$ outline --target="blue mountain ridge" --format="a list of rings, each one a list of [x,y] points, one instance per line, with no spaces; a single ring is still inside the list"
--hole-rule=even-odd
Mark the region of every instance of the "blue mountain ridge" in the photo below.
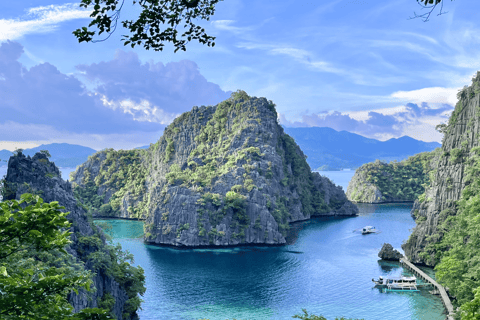
[[[32,148],[23,150],[23,154],[28,156],[32,156],[41,150],[48,150],[51,155],[50,161],[54,162],[59,167],[75,167],[87,161],[88,157],[97,151],[91,148],[79,145],[64,143],[53,143],[51,144],[43,144],[37,147]],[[0,166],[7,166],[8,160],[13,153],[8,150],[0,150]]]
[[[378,159],[389,162],[395,160],[400,161],[419,153],[427,151],[431,151],[442,145],[436,142],[426,142],[414,139],[408,136],[403,136],[399,138],[393,138],[386,141],[380,141],[375,139],[367,138],[357,134],[345,131],[337,131],[328,127],[302,127],[298,128],[288,127],[284,127],[285,132],[293,138],[307,156],[307,161],[313,170],[328,170],[355,169],[365,163],[374,161]]]
[[[345,131],[339,131],[326,127],[304,127],[300,128],[284,127],[285,132],[295,139],[297,143],[307,156],[307,161],[313,170],[339,170],[349,168],[354,169],[366,163],[379,159],[385,161],[395,160],[400,161],[418,153],[433,150],[440,147],[440,143],[420,141],[407,136],[381,141]],[[74,168],[87,161],[88,157],[98,151],[91,148],[79,145],[64,143],[54,143],[23,150],[23,154],[32,156],[40,150],[48,150],[53,157],[49,158],[59,167],[70,167]],[[13,153],[7,150],[0,150],[0,166],[7,166],[8,159]],[[134,149],[147,149],[150,145],[144,145]]]

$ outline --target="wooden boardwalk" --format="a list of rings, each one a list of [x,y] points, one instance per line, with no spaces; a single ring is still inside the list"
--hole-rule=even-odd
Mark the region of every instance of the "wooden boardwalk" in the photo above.
[[[449,297],[444,287],[437,283],[436,281],[426,274],[412,263],[405,257],[404,257],[399,260],[403,265],[407,267],[411,270],[418,276],[424,280],[432,284],[439,291],[444,305],[447,311],[447,320],[454,320],[454,311],[453,306]]]

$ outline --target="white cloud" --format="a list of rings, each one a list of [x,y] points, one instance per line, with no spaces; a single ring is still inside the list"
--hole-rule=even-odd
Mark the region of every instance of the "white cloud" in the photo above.
[[[342,112],[343,115],[348,115],[352,118],[356,120],[363,121],[370,119],[369,112],[376,112],[385,115],[395,115],[401,113],[407,112],[407,108],[405,106],[401,105],[402,106],[391,107],[389,108],[375,109],[359,111],[350,111]]]
[[[68,3],[70,4],[58,5],[52,5],[32,8],[28,10],[26,15],[22,18],[16,19],[0,19],[0,41],[10,40],[14,40],[28,34],[39,33],[47,33],[52,31],[62,22],[75,19],[88,18],[91,12],[85,9],[80,8],[78,4]]]
[[[460,88],[452,88],[433,87],[429,88],[425,88],[416,90],[408,91],[398,91],[391,94],[391,97],[407,102],[418,103],[426,102],[427,103],[447,103],[445,104],[455,105],[457,101],[456,94]]]
[[[253,27],[236,27],[232,25],[235,21],[233,20],[216,20],[211,22],[211,23],[216,29],[221,30],[228,31],[237,34],[241,34],[245,32],[245,31],[249,31],[253,30]]]
[[[408,125],[404,128],[403,135],[407,135],[415,139],[428,142],[437,142],[441,143],[443,135],[436,130],[434,127],[442,121],[435,122],[434,124],[427,123],[432,121],[425,119],[421,119],[424,120],[419,123]]]
[[[132,115],[134,120],[139,121],[155,122],[163,125],[167,125],[171,123],[174,119],[181,114],[175,113],[170,113],[154,105],[150,102],[144,99],[137,103],[129,99],[117,101],[112,100],[108,100],[104,94],[101,99],[103,103],[103,105],[111,109],[115,110],[118,108],[123,109],[124,113],[128,113]]]
[[[331,63],[324,61],[319,60],[315,61],[310,58],[314,55],[308,51],[301,49],[293,48],[289,46],[285,45],[281,45],[261,44],[250,42],[244,42],[237,45],[237,47],[251,50],[256,49],[267,51],[267,53],[274,55],[285,55],[290,57],[297,61],[297,62],[305,64],[307,67],[323,72],[338,74],[348,75],[347,71],[334,67]]]

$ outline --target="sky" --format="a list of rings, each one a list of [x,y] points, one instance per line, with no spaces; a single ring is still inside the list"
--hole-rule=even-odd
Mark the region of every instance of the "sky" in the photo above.
[[[439,17],[440,6],[433,12],[428,22],[410,17],[427,12],[414,0],[344,0],[318,1],[278,0],[274,1],[226,0],[217,3],[215,15],[208,21],[198,21],[208,35],[216,37],[214,48],[194,42],[188,43],[186,52],[174,52],[174,46],[167,43],[163,51],[145,50],[141,45],[134,48],[124,46],[120,36],[129,32],[120,26],[108,40],[95,43],[79,43],[71,32],[89,24],[91,11],[79,7],[80,0],[68,2],[60,0],[26,0],[22,1],[3,1],[0,5],[0,149],[30,148],[49,143],[67,143],[83,145],[98,150],[106,148],[129,149],[156,142],[172,119],[196,106],[214,105],[228,98],[234,90],[245,90],[250,96],[265,97],[276,104],[281,125],[294,127],[327,126],[339,131],[344,130],[384,141],[406,135],[419,140],[441,142],[442,135],[435,130],[436,125],[447,121],[456,103],[456,94],[461,87],[471,84],[471,79],[480,68],[480,0],[446,1]],[[129,0],[125,0],[120,20],[137,18],[140,9]]]

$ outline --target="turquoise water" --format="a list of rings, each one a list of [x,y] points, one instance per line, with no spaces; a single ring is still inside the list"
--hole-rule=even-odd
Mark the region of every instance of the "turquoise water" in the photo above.
[[[142,242],[143,223],[138,221],[116,220],[96,220],[111,223],[114,240],[135,255],[135,265],[141,265],[145,270],[147,289],[139,316],[141,320],[172,319],[290,319],[304,308],[311,313],[333,319],[337,316],[384,320],[416,319],[423,320],[445,320],[442,303],[439,297],[431,295],[425,288],[416,293],[383,293],[372,287],[371,279],[383,275],[410,275],[396,262],[380,262],[377,255],[384,241],[399,249],[402,241],[406,240],[415,224],[410,215],[411,204],[386,204],[382,205],[359,205],[360,213],[358,217],[344,218],[320,218],[291,225],[291,231],[285,247],[249,247],[225,249],[192,249],[182,250],[146,245]],[[320,172],[346,188],[353,171]],[[372,225],[381,230],[380,234],[363,235],[353,231],[366,225]]]

